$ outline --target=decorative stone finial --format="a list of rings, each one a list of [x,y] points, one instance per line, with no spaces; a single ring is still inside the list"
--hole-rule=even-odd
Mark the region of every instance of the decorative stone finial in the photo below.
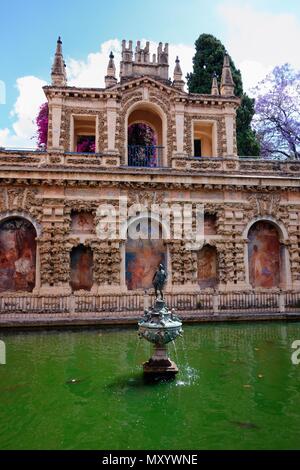
[[[234,96],[234,83],[231,70],[229,56],[226,51],[224,58],[222,74],[221,83],[221,95],[224,96]]]
[[[214,72],[212,81],[211,94],[211,95],[218,96],[220,94],[219,91],[217,76],[216,72]]]
[[[176,66],[175,64],[174,74],[174,78],[175,80],[175,76],[176,74],[176,78],[181,79],[182,77],[182,71],[181,69],[179,57],[177,55],[175,62]]]
[[[114,61],[114,55],[112,51],[111,50],[109,57],[109,61],[107,70],[107,74],[105,78],[105,84],[106,88],[112,87],[113,86],[117,83],[116,74],[116,69]]]
[[[52,85],[57,86],[66,86],[67,84],[66,67],[63,56],[62,49],[62,41],[60,36],[59,35],[57,42],[56,51],[51,73]]]
[[[176,65],[175,65],[173,77],[173,86],[183,91],[185,83],[182,79],[182,70],[180,65],[180,61],[177,55],[175,62]]]

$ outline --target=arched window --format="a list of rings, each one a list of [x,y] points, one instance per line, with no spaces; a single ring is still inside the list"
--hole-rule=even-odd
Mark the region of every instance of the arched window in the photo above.
[[[128,128],[128,145],[144,145],[153,146],[157,145],[158,139],[157,133],[153,127],[147,124],[143,123],[133,123]]]
[[[266,288],[279,287],[281,282],[281,274],[283,265],[282,260],[282,252],[280,244],[280,237],[278,229],[274,224],[268,221],[258,221],[251,226],[248,235],[248,242],[249,278],[251,286]]]
[[[217,286],[218,282],[218,261],[217,252],[215,247],[209,245],[205,245],[198,253],[198,282],[201,288],[213,288]]]
[[[23,291],[32,292],[35,286],[36,278],[36,240],[37,234],[34,226],[27,220],[21,217],[13,217],[0,223],[0,292],[11,291]]]
[[[147,103],[141,103],[132,110],[128,117],[127,141],[128,147],[128,166],[147,167],[159,167],[163,165],[163,149],[164,143],[163,126],[163,122],[159,112]]]
[[[74,291],[81,290],[85,290],[90,291],[93,285],[93,254],[91,248],[80,245],[72,249],[70,257],[71,267],[71,280],[70,284],[73,290]]]
[[[134,227],[129,226],[128,235],[126,246],[126,282],[128,290],[145,289],[151,288],[154,274],[160,263],[162,263],[166,266],[167,261],[166,252],[166,248],[162,236],[162,227],[156,220],[144,218],[134,222]],[[137,236],[131,237],[131,228],[133,228]],[[137,235],[140,233],[140,237]]]
[[[146,124],[142,123],[133,123],[128,128],[128,166],[154,167],[158,166],[158,157],[157,136],[155,130],[150,126]]]

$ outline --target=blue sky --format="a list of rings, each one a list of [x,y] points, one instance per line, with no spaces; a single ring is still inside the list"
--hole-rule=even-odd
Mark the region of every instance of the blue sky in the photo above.
[[[260,79],[274,66],[287,61],[300,68],[299,46],[300,42],[300,2],[293,0],[231,0],[129,0],[125,1],[117,0],[104,1],[100,0],[53,0],[49,1],[33,0],[1,1],[0,10],[1,23],[0,36],[1,52],[0,79],[6,84],[6,104],[0,104],[0,145],[29,145],[33,115],[42,96],[33,90],[49,80],[51,65],[57,36],[62,34],[64,52],[72,84],[83,86],[93,84],[103,86],[100,75],[105,73],[107,50],[112,47],[118,54],[119,43],[111,40],[134,39],[147,39],[154,42],[163,41],[173,44],[172,54],[180,52],[184,71],[188,72],[192,66],[193,45],[197,37],[204,32],[211,33],[221,39],[242,71],[246,88]]]

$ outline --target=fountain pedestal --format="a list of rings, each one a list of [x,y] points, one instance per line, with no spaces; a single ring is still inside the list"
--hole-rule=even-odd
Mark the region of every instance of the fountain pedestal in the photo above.
[[[174,315],[174,312],[169,310],[164,300],[159,300],[157,299],[151,309],[145,311],[144,316],[139,323],[139,336],[154,344],[154,349],[152,357],[146,362],[143,365],[144,374],[148,376],[164,376],[171,377],[178,373],[178,366],[168,357],[167,344],[170,342],[174,341],[177,337],[182,335],[182,323],[180,319]]]
[[[167,374],[174,375],[178,373],[178,368],[175,362],[172,361],[168,356],[167,346],[162,347],[155,345],[153,354],[151,358],[146,362],[143,365],[144,374]]]

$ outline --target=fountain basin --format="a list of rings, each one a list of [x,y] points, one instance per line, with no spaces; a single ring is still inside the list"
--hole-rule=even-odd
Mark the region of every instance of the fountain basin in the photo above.
[[[155,344],[161,344],[159,345],[167,344],[175,340],[178,336],[182,336],[182,322],[169,322],[164,326],[148,323],[150,322],[139,323],[139,336],[142,337],[148,341]]]
[[[165,377],[173,377],[178,371],[177,365],[169,359],[166,345],[174,340],[183,333],[181,320],[173,313],[175,312],[169,310],[164,300],[159,300],[157,299],[150,310],[146,310],[143,319],[138,323],[139,329],[138,333],[140,338],[143,338],[155,345],[152,357],[147,362],[143,364],[144,374],[157,376],[162,375]]]

